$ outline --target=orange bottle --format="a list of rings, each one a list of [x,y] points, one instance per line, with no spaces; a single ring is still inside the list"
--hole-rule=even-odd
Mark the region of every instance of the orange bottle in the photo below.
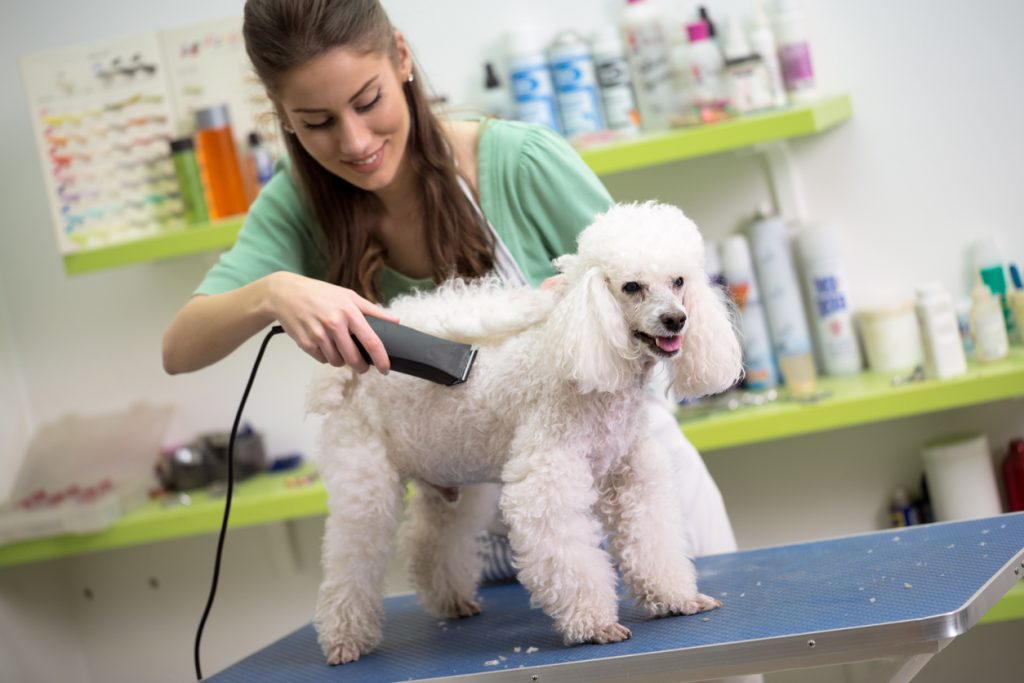
[[[210,220],[244,213],[248,207],[248,200],[237,154],[226,105],[219,105],[196,111],[196,155],[203,182]]]

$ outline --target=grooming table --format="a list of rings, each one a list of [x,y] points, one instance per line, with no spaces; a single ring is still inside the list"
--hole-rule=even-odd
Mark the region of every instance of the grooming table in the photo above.
[[[528,592],[515,583],[482,588],[483,614],[465,620],[440,620],[421,609],[410,594],[387,599],[384,639],[376,651],[349,665],[327,667],[310,624],[208,679],[217,683],[285,682],[304,683],[332,682],[389,683],[397,681],[565,682],[638,681],[679,683],[717,677],[878,659],[869,680],[909,682],[936,652],[973,626],[1024,574],[1024,512],[983,519],[912,527],[836,539],[711,556],[696,560],[701,591],[722,600],[724,607],[704,614],[649,620],[624,597],[619,619],[632,630],[632,639],[616,644],[564,646],[546,614],[530,608]]]

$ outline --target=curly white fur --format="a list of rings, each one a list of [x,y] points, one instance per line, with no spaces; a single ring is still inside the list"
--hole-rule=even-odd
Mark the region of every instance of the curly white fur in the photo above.
[[[326,414],[321,439],[320,469],[328,491],[330,512],[323,544],[323,579],[314,620],[329,664],[349,662],[376,646],[381,636],[382,582],[399,520],[405,481],[421,483],[404,536],[412,577],[422,604],[443,616],[470,616],[480,611],[475,594],[480,567],[472,540],[489,523],[496,483],[520,579],[568,643],[618,641],[630,635],[618,622],[615,565],[640,605],[651,615],[690,614],[718,606],[716,601],[698,592],[671,486],[671,462],[648,436],[644,398],[652,368],[661,361],[671,364],[674,390],[681,396],[700,396],[725,390],[741,376],[741,354],[728,307],[704,274],[702,241],[696,226],[675,207],[651,203],[613,206],[580,235],[578,253],[557,259],[566,281],[555,291],[505,287],[495,280],[448,283],[433,293],[397,299],[391,308],[405,324],[436,335],[477,345],[480,350],[468,383],[447,388],[406,376],[331,370],[313,384],[309,409]],[[610,555],[599,546],[606,533],[610,539]]]

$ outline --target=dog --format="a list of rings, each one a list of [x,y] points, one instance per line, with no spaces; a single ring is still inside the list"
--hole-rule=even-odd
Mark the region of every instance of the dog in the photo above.
[[[700,397],[729,389],[742,375],[741,352],[728,302],[703,271],[703,242],[697,227],[677,207],[651,203],[614,205],[579,235],[577,252],[554,260],[562,283],[552,288],[507,287],[494,279],[448,282],[432,293],[400,297],[389,307],[405,325],[479,348],[468,382],[448,388],[403,375],[356,374],[348,368],[331,368],[311,386],[309,410],[322,414],[319,465],[330,503],[322,550],[323,575],[314,622],[328,664],[348,663],[373,649],[381,638],[384,578],[402,513],[407,481],[418,484],[403,537],[412,580],[422,606],[443,617],[467,617],[481,612],[475,596],[482,563],[476,552],[476,537],[492,519],[496,502],[506,525],[519,579],[568,644],[618,642],[631,636],[618,621],[617,571],[641,608],[652,617],[699,613],[721,604],[698,591],[694,566],[686,554],[682,518],[673,499],[671,462],[648,434],[644,403],[654,366],[666,362],[678,397]]]

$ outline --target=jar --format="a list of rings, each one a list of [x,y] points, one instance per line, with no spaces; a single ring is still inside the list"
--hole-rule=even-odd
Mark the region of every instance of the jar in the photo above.
[[[922,362],[922,354],[920,336],[913,305],[909,299],[891,305],[858,311],[856,317],[869,369],[881,373],[895,373],[911,371]]]

